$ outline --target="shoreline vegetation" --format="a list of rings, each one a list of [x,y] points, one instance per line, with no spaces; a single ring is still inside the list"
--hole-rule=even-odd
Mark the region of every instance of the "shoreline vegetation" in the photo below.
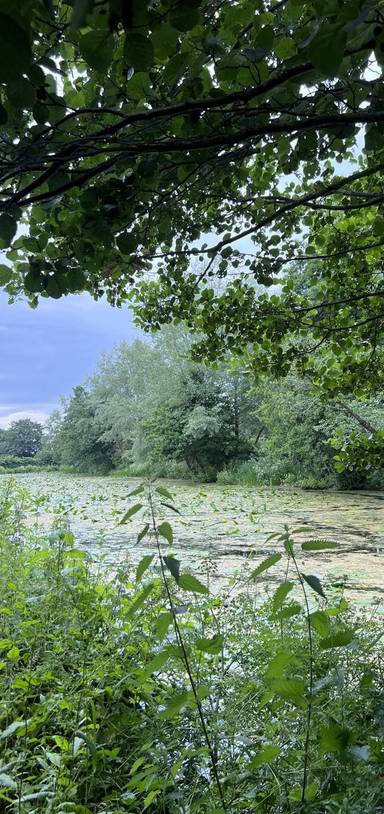
[[[8,429],[0,431],[0,472],[62,471],[79,474],[166,478],[249,486],[289,486],[322,490],[383,489],[384,483],[380,440],[384,425],[384,403],[382,393],[367,399],[325,400],[305,377],[293,373],[282,379],[267,378],[259,381],[232,361],[212,367],[192,361],[189,355],[193,337],[182,327],[167,326],[146,342],[123,343],[101,357],[93,375],[62,401],[60,410],[55,410],[44,426],[27,419],[14,422]],[[378,443],[377,457],[370,461],[365,452],[372,443]]]
[[[163,503],[173,504],[173,495],[161,484],[139,484],[128,497],[126,513],[119,522],[126,525],[140,510],[143,516],[142,537],[147,536],[153,549],[136,566],[122,564],[111,574],[103,574],[76,542],[67,521],[59,512],[50,529],[38,524],[39,499],[10,481],[1,485],[0,579],[2,603],[0,681],[0,797],[4,811],[96,814],[165,814],[237,812],[334,814],[375,814],[380,811],[384,790],[381,768],[384,762],[381,640],[383,625],[373,609],[356,612],[337,589],[324,590],[317,576],[300,571],[301,554],[320,553],[336,545],[322,540],[298,543],[288,530],[272,536],[275,552],[262,560],[256,556],[246,589],[238,596],[231,586],[219,595],[211,596],[205,579],[192,573],[178,556],[172,525],[163,519]],[[256,601],[261,582],[280,560],[284,563],[285,578],[264,602]]]

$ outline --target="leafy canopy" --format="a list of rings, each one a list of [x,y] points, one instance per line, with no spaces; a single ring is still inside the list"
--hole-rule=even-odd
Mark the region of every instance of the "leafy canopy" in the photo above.
[[[0,265],[0,280],[12,298],[25,290],[35,305],[39,296],[56,297],[83,289],[121,305],[129,296],[145,328],[183,317],[209,339],[195,351],[211,358],[252,345],[257,350],[255,366],[283,373],[297,356],[297,337],[309,336],[342,359],[345,390],[354,386],[355,339],[350,343],[352,325],[358,342],[357,374],[367,365],[364,348],[381,327],[381,287],[372,270],[383,244],[382,187],[384,134],[382,66],[384,58],[384,0],[285,0],[278,2],[251,0],[164,0],[151,2],[112,0],[52,0],[8,3],[0,0],[0,63],[2,148],[0,170],[0,243],[12,265]],[[298,257],[315,264],[314,278],[324,280],[309,299],[289,284],[280,295],[257,295],[255,281],[268,286]],[[227,285],[219,290],[211,285],[215,277],[228,277]],[[328,365],[318,373],[328,388]]]

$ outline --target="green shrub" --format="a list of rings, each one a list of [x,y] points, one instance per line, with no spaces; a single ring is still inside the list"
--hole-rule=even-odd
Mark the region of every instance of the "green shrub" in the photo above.
[[[287,530],[276,541],[277,552],[267,560],[249,563],[248,589],[236,597],[210,596],[206,587],[171,554],[172,528],[160,516],[162,501],[173,499],[164,487],[138,486],[127,519],[139,510],[145,513],[142,538],[151,531],[149,551],[133,574],[129,568],[117,568],[114,574],[99,574],[85,551],[76,547],[74,538],[59,518],[49,534],[27,520],[39,502],[15,485],[7,482],[2,486],[0,552],[1,639],[0,670],[0,803],[4,812],[26,814],[126,814],[186,814],[237,814],[305,814],[372,814],[379,811],[384,791],[382,773],[384,761],[381,644],[382,628],[367,617],[356,618],[340,594],[325,600],[317,578],[300,575],[294,542]],[[256,592],[258,584],[283,554],[288,559],[289,581],[275,587],[266,602]],[[148,508],[142,497],[150,489]]]

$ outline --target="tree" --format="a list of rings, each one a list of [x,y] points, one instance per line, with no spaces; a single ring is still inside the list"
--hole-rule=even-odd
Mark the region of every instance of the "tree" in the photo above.
[[[33,457],[38,453],[42,445],[43,429],[41,424],[30,419],[26,418],[12,422],[8,430],[5,431],[2,436],[2,450],[7,454],[20,457]]]
[[[384,94],[381,72],[384,56],[384,0],[162,0],[158,3],[78,0],[15,3],[1,12],[0,82],[4,93],[0,114],[3,132],[0,172],[0,241],[13,267],[1,266],[1,279],[11,297],[25,289],[34,305],[40,296],[58,297],[67,292],[87,289],[97,298],[105,292],[112,302],[120,303],[129,297],[146,329],[183,317],[206,337],[196,352],[213,358],[230,350],[240,352],[251,342],[257,350],[258,365],[284,373],[296,356],[295,347],[280,342],[307,329],[306,317],[315,304],[302,302],[286,289],[283,298],[255,293],[254,280],[267,286],[297,256],[313,257],[319,270],[336,255],[331,240],[313,243],[319,217],[331,232],[334,219],[368,218],[374,229],[351,229],[348,240],[336,251],[354,266],[383,245],[382,204]],[[380,289],[367,290],[363,279],[350,281],[338,295],[339,276],[336,270],[325,298],[323,327],[318,342],[341,335],[343,326],[333,328],[333,310],[339,302],[381,303]],[[216,275],[230,278],[224,292],[218,295],[211,284]],[[360,329],[363,322],[353,310],[347,330]],[[364,321],[369,340],[382,323]],[[28,234],[17,234],[17,223],[28,221]]]
[[[53,441],[53,448],[55,456],[61,464],[75,467],[79,472],[105,472],[113,467],[113,447],[101,438],[102,430],[95,416],[95,408],[91,396],[83,386],[75,386],[71,397],[64,402],[64,413],[60,425],[55,418],[56,428],[56,434]]]

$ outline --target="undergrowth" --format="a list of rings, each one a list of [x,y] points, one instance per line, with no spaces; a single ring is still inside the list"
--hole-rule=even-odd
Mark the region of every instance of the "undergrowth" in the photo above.
[[[287,529],[275,539],[277,552],[262,562],[256,556],[247,591],[237,596],[235,584],[219,597],[210,594],[206,585],[185,569],[173,552],[175,544],[170,523],[161,520],[162,504],[172,506],[172,496],[163,486],[139,485],[122,523],[140,511],[144,518],[141,539],[148,539],[148,552],[135,571],[120,564],[113,573],[100,573],[86,552],[78,546],[61,516],[48,534],[35,512],[40,504],[12,482],[4,485],[0,503],[0,636],[0,811],[15,813],[131,814],[209,814],[309,812],[313,814],[377,814],[382,813],[384,749],[383,663],[380,647],[381,626],[366,615],[356,617],[341,594],[328,600],[317,577],[300,573],[300,553]],[[281,558],[285,558],[285,579],[264,602],[257,585]],[[326,542],[303,543],[307,550],[322,550]]]

